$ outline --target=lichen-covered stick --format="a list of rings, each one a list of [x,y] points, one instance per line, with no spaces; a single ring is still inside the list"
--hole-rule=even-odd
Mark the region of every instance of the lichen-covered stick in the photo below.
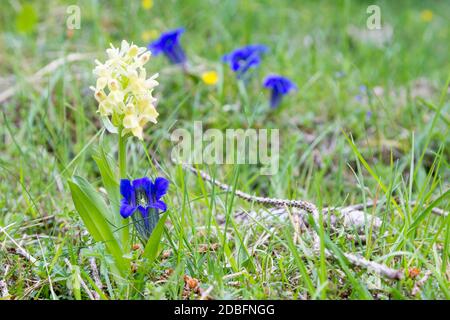
[[[313,203],[303,200],[298,200],[282,199],[266,197],[254,196],[236,189],[235,194],[240,198],[249,202],[253,202],[272,207],[288,207],[299,208],[317,216],[318,216],[318,209]],[[184,163],[181,163],[182,167],[196,174],[198,174],[205,180],[215,184],[221,189],[225,191],[233,191],[232,187],[213,178],[202,170],[198,170],[192,166]],[[342,207],[324,207],[321,211],[326,212],[338,210],[340,211],[345,210],[360,210],[377,205],[377,202],[373,201],[368,201],[364,204],[358,204]],[[435,214],[446,217],[449,213],[442,209],[435,207],[430,211]],[[415,201],[410,201],[408,205],[414,206],[418,203]],[[176,160],[172,159],[173,163],[178,163]],[[379,201],[381,205],[384,201]]]
[[[307,201],[301,200],[292,200],[272,198],[262,197],[258,196],[254,196],[239,190],[234,190],[236,196],[245,200],[249,202],[253,202],[261,204],[266,206],[277,207],[293,207],[301,209],[306,211],[318,217],[318,210],[316,206],[312,203]],[[205,180],[215,184],[221,189],[225,191],[233,191],[232,187],[217,180],[212,178],[211,176],[201,170],[198,170],[192,166],[184,163],[183,162],[182,167],[189,170],[195,174],[199,174]],[[173,161],[177,163],[174,159]]]

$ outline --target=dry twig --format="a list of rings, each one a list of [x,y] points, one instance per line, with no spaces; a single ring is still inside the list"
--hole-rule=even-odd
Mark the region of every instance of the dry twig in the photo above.
[[[45,75],[49,74],[53,72],[61,66],[68,62],[72,62],[84,60],[92,58],[92,54],[80,53],[72,53],[64,57],[59,58],[51,62],[38,71],[33,75],[27,78],[26,81],[29,83],[35,84],[41,81]],[[0,104],[11,98],[20,88],[21,84],[18,83],[4,91],[0,93]]]
[[[413,296],[417,295],[420,291],[421,288],[425,283],[431,275],[433,273],[429,270],[427,271],[426,271],[424,275],[421,279],[416,282],[411,292]]]
[[[2,280],[0,280],[0,289],[1,295],[3,299],[7,299],[9,298],[9,294],[7,286],[6,281]]]
[[[16,246],[17,250],[17,252],[28,260],[33,264],[35,264],[37,260],[30,254],[18,243],[6,232],[6,228],[4,228],[0,226],[0,232],[3,232],[10,241]]]
[[[94,279],[94,281],[99,290],[101,290],[103,286],[101,281],[99,275],[98,269],[94,257],[91,257],[89,260],[91,269],[92,271],[92,276]],[[94,289],[93,294],[95,300],[100,300],[100,297],[98,293],[97,293]]]

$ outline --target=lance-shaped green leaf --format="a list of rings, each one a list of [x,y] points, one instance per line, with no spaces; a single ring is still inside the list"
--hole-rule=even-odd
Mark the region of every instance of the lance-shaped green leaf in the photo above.
[[[111,215],[109,209],[106,205],[103,200],[91,185],[84,179],[78,176],[74,176],[71,181],[68,181],[75,207],[77,211],[80,215],[87,229],[93,237],[95,241],[104,242],[108,251],[113,257],[118,268],[123,275],[126,275],[130,270],[128,261],[123,258],[123,252],[117,240],[114,236],[110,222],[106,219]]]
[[[112,159],[108,158],[102,147],[101,146],[96,155],[92,156],[97,165],[101,175],[103,184],[108,194],[109,201],[111,205],[112,210],[109,211],[111,215],[110,215],[109,219],[120,230],[121,238],[121,243],[124,251],[127,251],[126,248],[129,248],[129,222],[121,217],[119,213],[120,207],[120,190],[118,179],[114,172],[115,164]]]
[[[150,264],[156,259],[160,242],[164,228],[165,221],[168,215],[168,212],[165,212],[160,218],[158,222],[152,232],[146,245],[144,249],[143,257],[147,259],[147,263]]]

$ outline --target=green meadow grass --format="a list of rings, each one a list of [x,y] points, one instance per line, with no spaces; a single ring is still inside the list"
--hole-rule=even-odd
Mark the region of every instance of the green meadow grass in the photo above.
[[[24,299],[89,299],[92,291],[105,299],[162,299],[199,298],[199,293],[185,291],[184,275],[198,279],[201,291],[216,299],[450,299],[450,218],[431,214],[433,205],[449,211],[449,147],[450,3],[443,1],[379,1],[383,25],[394,28],[392,40],[380,48],[349,35],[350,25],[366,33],[367,1],[158,1],[146,12],[139,1],[77,1],[81,9],[81,29],[69,34],[66,28],[66,9],[72,2],[54,1],[33,2],[6,0],[0,11],[0,93],[16,85],[15,95],[0,104],[0,279],[9,292],[3,298]],[[128,164],[130,178],[162,175],[172,182],[167,196],[168,220],[160,247],[163,251],[145,273],[118,282],[110,275],[103,243],[94,243],[73,206],[67,179],[79,174],[100,187],[100,174],[92,157],[101,141],[114,158],[118,143],[115,135],[104,133],[96,112],[97,106],[89,87],[93,83],[94,57],[102,61],[110,42],[118,46],[123,38],[143,46],[142,32],[154,30],[160,32],[182,26],[187,29],[181,41],[192,64],[220,73],[217,86],[208,86],[173,69],[163,57],[152,57],[147,69],[149,73],[161,72],[157,89],[159,124],[146,127],[144,143],[130,142]],[[236,223],[233,213],[261,209],[221,190],[170,162],[170,133],[176,128],[192,128],[193,121],[202,121],[205,128],[274,128],[280,130],[280,169],[274,176],[260,176],[258,166],[232,165],[201,167],[219,180],[254,195],[307,200],[324,207],[356,204],[372,199],[389,203],[365,210],[384,221],[376,237],[369,225],[364,231],[365,243],[347,237],[358,237],[354,230],[319,228],[323,246],[334,252],[351,252],[405,272],[402,281],[388,280],[343,261],[305,254],[304,248],[312,245],[308,232],[302,233],[299,243],[294,243],[292,223],[281,220],[270,226],[255,220],[248,224]],[[271,48],[249,84],[240,87],[231,71],[221,63],[221,55],[248,43],[262,43]],[[268,92],[261,88],[262,78],[273,72],[292,78],[300,90],[285,98],[280,108],[271,111],[267,104]],[[26,79],[50,62],[70,52],[91,53],[93,58],[65,64],[35,83]],[[413,294],[414,285],[429,271],[430,275],[417,294]],[[92,257],[99,269],[100,288],[93,277]],[[423,21],[422,10],[432,10],[432,21]],[[363,85],[368,88],[361,101],[355,98]],[[20,253],[21,247],[36,260],[33,264]],[[223,106],[239,104],[239,109],[228,111]],[[216,222],[216,216],[226,216],[225,225]],[[31,12],[21,10],[26,3],[32,4]],[[407,202],[415,200],[420,205],[410,206]],[[421,273],[414,279],[411,269]],[[382,87],[384,96],[376,95]]]

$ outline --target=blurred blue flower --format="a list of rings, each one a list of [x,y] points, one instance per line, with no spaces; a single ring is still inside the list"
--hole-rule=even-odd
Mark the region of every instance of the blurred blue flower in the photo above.
[[[367,87],[364,85],[360,85],[359,88],[359,92],[361,93],[355,96],[355,100],[359,102],[359,103],[363,103],[365,98],[367,94]]]
[[[363,96],[361,95],[356,95],[355,98],[355,100],[361,103],[363,102]]]
[[[276,75],[270,75],[265,78],[263,84],[265,88],[271,89],[271,95],[270,104],[271,108],[275,108],[279,105],[281,101],[283,96],[287,94],[291,91],[297,89],[297,86],[289,79],[282,76]]]
[[[341,71],[337,71],[336,73],[335,71],[335,77],[338,78],[342,78],[346,76],[345,72]]]
[[[131,181],[127,179],[121,179],[120,186],[120,191],[123,198],[121,201],[120,213],[123,218],[127,218],[131,216],[134,224],[142,241],[146,242],[150,236],[159,219],[159,211],[166,212],[167,206],[160,198],[165,195],[168,189],[169,183],[167,179],[160,177],[156,178],[154,182],[148,177],[144,177],[142,178]],[[139,210],[140,216],[135,215],[134,213]]]
[[[223,61],[228,63],[232,71],[236,73],[238,78],[241,78],[250,68],[254,68],[258,66],[261,61],[261,55],[266,52],[267,52],[268,48],[263,45],[255,44],[257,45],[249,45],[236,49],[228,54],[223,56]]]
[[[186,56],[184,51],[180,44],[180,36],[185,30],[183,27],[178,29],[172,30],[164,33],[156,40],[150,43],[147,47],[154,55],[164,54],[168,58],[171,63],[176,64],[184,64],[186,61]]]

